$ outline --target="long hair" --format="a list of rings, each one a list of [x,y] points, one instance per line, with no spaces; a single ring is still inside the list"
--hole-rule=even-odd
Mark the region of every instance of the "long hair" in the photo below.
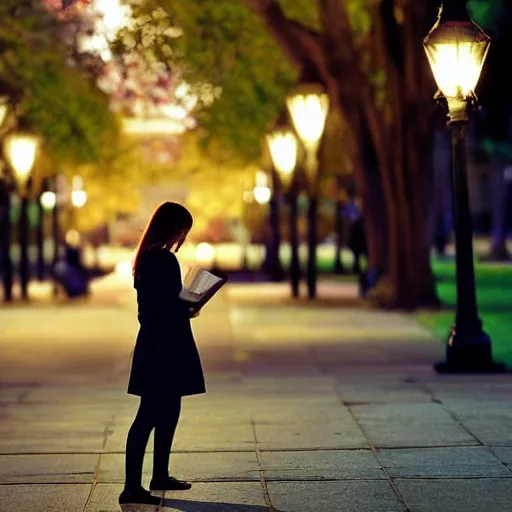
[[[178,249],[183,243],[193,224],[193,218],[190,212],[183,206],[177,203],[171,202],[163,202],[155,209],[146,226],[139,242],[133,264],[132,273],[135,278],[136,276],[141,257],[149,250],[155,247],[166,248],[169,250],[176,244]]]

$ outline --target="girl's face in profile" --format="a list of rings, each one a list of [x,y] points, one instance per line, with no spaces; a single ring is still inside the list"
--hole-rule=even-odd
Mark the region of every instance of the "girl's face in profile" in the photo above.
[[[185,241],[188,233],[188,230],[181,234],[181,235],[177,240],[177,241],[174,245],[174,252],[176,252],[177,253]]]

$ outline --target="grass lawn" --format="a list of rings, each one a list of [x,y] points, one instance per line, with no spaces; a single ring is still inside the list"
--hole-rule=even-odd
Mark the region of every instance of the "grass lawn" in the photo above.
[[[491,337],[493,345],[493,355],[495,360],[507,363],[507,365],[512,366],[512,265],[493,265],[476,263],[477,298],[481,317],[486,331]],[[438,312],[423,311],[416,315],[419,322],[430,330],[444,343],[454,318],[456,298],[455,275],[455,266],[453,261],[443,261],[435,260],[432,265],[436,276],[439,296],[443,303],[449,310]]]

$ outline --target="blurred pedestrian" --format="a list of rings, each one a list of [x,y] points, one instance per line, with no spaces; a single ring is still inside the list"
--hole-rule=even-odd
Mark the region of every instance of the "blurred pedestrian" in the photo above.
[[[133,267],[134,286],[137,291],[139,330],[134,351],[128,389],[129,394],[140,396],[140,405],[127,437],[126,450],[125,487],[119,498],[119,504],[135,503],[140,504],[159,505],[161,500],[142,487],[143,460],[150,433],[154,430],[154,446],[152,478],[149,490],[190,490],[191,484],[170,476],[168,468],[171,448],[181,409],[181,400],[183,396],[205,393],[205,385],[201,362],[190,325],[191,314],[186,303],[178,299],[182,288],[180,266],[174,253],[179,250],[193,224],[193,218],[187,209],[177,203],[165,202],[156,208],[146,227],[139,243]]]
[[[345,207],[345,212],[351,223],[349,241],[348,245],[353,255],[353,261],[352,272],[360,276],[362,273],[361,261],[362,257],[367,255],[367,248],[366,237],[360,203],[353,193],[350,198]]]

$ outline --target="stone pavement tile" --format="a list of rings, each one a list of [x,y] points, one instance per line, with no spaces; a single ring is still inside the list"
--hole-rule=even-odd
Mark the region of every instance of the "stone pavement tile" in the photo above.
[[[263,491],[260,482],[231,482],[227,483],[198,483],[193,486],[191,490],[185,493],[181,492],[165,492],[164,506],[160,509],[163,512],[258,512],[268,512],[269,508],[266,504]]]
[[[491,447],[491,449],[496,456],[501,461],[509,467],[512,472],[512,447]]]
[[[457,423],[443,407],[435,403],[427,403],[405,404],[396,403],[392,404],[355,406],[353,410],[366,434],[374,445],[379,448],[402,447],[421,447],[455,445],[476,445],[477,441],[467,433],[465,429]]]
[[[248,423],[245,425],[231,425],[227,422],[223,424],[208,424],[208,421],[203,424],[199,418],[195,424],[182,424],[179,422],[173,446],[174,451],[253,451],[255,443],[252,425]],[[113,433],[108,438],[105,445],[105,452],[115,452],[124,451],[129,424],[121,426],[116,426]],[[153,451],[153,445],[151,437],[148,446],[148,452]]]
[[[120,508],[118,501],[118,498],[124,486],[121,484],[103,484],[101,483],[95,486],[91,497],[84,512],[119,512]],[[156,512],[157,507],[141,506],[136,507],[126,507],[126,512]]]
[[[351,423],[355,424],[347,409],[337,401],[325,404],[318,404],[311,400],[304,400],[296,399],[284,400],[276,397],[263,400],[256,401],[253,416],[253,420],[257,423],[261,422],[271,424],[279,424],[292,422],[303,423],[340,423],[345,425]]]
[[[431,396],[414,383],[408,384],[402,380],[394,379],[391,382],[386,379],[367,378],[364,383],[363,381],[338,383],[337,387],[340,396],[344,403],[351,405],[379,403],[408,403],[431,402]]]
[[[54,485],[30,484],[28,485],[0,485],[0,511],[5,512],[73,512],[82,511],[86,503],[91,488],[90,484],[70,484]]]
[[[405,512],[405,508],[400,502],[387,481],[347,481],[325,482],[269,482],[267,485],[271,502],[277,511],[282,512],[390,512]]]
[[[82,436],[78,434],[71,435],[67,432],[43,433],[43,435],[38,435],[32,430],[31,437],[27,437],[22,433],[14,434],[7,436],[3,435],[0,439],[0,454],[33,453],[98,453],[103,451],[104,438],[103,434],[99,432],[90,437],[87,435]]]
[[[510,479],[489,478],[485,479],[450,480],[445,479],[437,480],[408,479],[404,480],[396,479],[395,483],[401,495],[411,512],[483,512],[504,512],[510,510],[512,499],[512,485]]]
[[[260,481],[259,468],[255,453],[246,452],[240,453],[220,453],[173,453],[170,458],[171,473],[177,477],[191,481],[203,482],[208,481]],[[100,482],[109,483],[122,483],[124,479],[124,455],[118,454],[103,454],[101,458],[98,477]],[[144,475],[148,482],[151,475],[152,461],[152,455],[146,455],[144,463]]]
[[[0,483],[52,483],[56,484],[65,483],[92,483],[93,478],[99,455],[89,454],[72,455],[64,454],[33,454],[31,455],[1,455],[0,460]]]
[[[249,423],[244,425],[214,424],[202,423],[199,418],[196,425],[192,428],[179,425],[174,444],[175,451],[227,451],[254,450],[255,442],[253,428]]]
[[[279,480],[316,480],[333,479],[337,480],[370,479],[374,480],[387,478],[372,452],[368,450],[334,450],[324,451],[320,450],[310,451],[268,452],[260,452],[260,462],[266,481]]]
[[[402,477],[492,477],[508,476],[512,477],[512,473],[486,448],[478,447],[447,447],[445,448],[422,448],[395,450],[382,449],[378,451],[377,457],[380,462],[393,478]]]
[[[286,424],[255,424],[258,446],[262,450],[307,449],[335,448],[339,449],[348,448],[367,448],[368,445],[361,431],[349,423],[345,424],[341,423],[329,422],[323,424],[301,423],[290,423]]]
[[[512,418],[508,420],[501,420],[484,417],[480,419],[461,420],[462,424],[484,445],[504,446],[512,446]]]

